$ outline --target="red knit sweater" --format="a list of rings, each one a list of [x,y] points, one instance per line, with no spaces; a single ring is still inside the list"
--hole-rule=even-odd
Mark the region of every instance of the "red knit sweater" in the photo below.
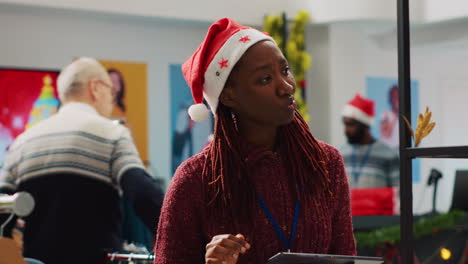
[[[251,263],[262,264],[267,262],[268,258],[281,251],[285,251],[285,248],[261,207],[257,203],[254,216],[249,219],[237,219],[236,229],[232,226],[232,218],[217,222],[208,222],[206,206],[202,189],[201,175],[206,155],[205,151],[189,159],[178,168],[166,194],[159,223],[157,240],[155,248],[156,264],[175,264],[179,263],[196,264],[204,264],[205,247],[212,237],[219,234],[243,234],[252,247],[246,254],[239,257],[238,263]],[[315,195],[313,202],[306,206],[301,204],[301,209],[292,251],[298,252],[351,255],[355,255],[356,251],[351,219],[348,182],[344,171],[342,158],[336,149],[329,145],[321,143],[329,160],[327,168],[331,178],[334,200],[325,195]],[[250,171],[248,175],[254,175],[253,181],[259,194],[262,198],[275,219],[289,238],[294,215],[295,195],[290,184],[296,184],[289,180],[283,161],[288,158],[268,151],[257,148],[244,157]]]

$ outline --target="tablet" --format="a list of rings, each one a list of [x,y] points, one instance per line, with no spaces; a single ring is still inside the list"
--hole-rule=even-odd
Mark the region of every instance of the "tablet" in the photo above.
[[[280,252],[273,256],[268,260],[267,264],[380,264],[384,263],[383,258],[377,257],[352,256],[344,255],[313,254],[307,253],[298,253]]]

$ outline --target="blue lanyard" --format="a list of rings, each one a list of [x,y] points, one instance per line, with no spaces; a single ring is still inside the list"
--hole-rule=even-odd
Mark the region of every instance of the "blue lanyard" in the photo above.
[[[366,164],[370,154],[373,143],[372,143],[368,146],[367,150],[363,156],[359,165],[359,167],[357,171],[356,168],[356,156],[355,149],[353,146],[351,156],[352,173],[354,182],[357,183],[360,175],[365,164]]]
[[[260,196],[258,194],[258,199],[260,206],[261,206],[270,222],[273,226],[277,234],[284,245],[288,251],[289,253],[292,247],[295,235],[297,224],[298,222],[300,205],[299,201],[296,201],[294,213],[294,217],[293,222],[291,233],[289,241],[287,240],[285,235],[275,220],[273,216]]]

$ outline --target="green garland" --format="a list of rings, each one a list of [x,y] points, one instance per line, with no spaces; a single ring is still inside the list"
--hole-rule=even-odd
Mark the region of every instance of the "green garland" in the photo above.
[[[264,22],[263,29],[266,32],[276,41],[277,45],[281,48],[283,47],[283,36],[282,31],[284,23],[283,18],[282,16],[270,15],[269,15],[264,18]],[[283,54],[286,51],[282,50]]]
[[[309,20],[309,14],[305,11],[299,11],[293,22],[292,20],[291,29],[288,39],[284,41],[282,32],[285,22],[282,15],[270,15],[265,17],[264,24],[264,31],[268,32],[277,43],[280,48],[283,47],[283,43],[286,41],[285,50],[281,50],[288,60],[292,70],[294,72],[296,83],[295,100],[299,111],[307,123],[310,119],[307,106],[302,95],[302,89],[305,89],[305,75],[306,71],[311,65],[311,57],[305,50],[305,27]]]
[[[414,239],[426,236],[438,231],[451,228],[458,224],[466,215],[464,211],[454,210],[444,214],[436,215],[422,218],[415,222],[413,228]],[[400,225],[377,229],[370,232],[356,232],[355,235],[356,242],[359,247],[373,247],[387,243],[394,244],[400,242]]]

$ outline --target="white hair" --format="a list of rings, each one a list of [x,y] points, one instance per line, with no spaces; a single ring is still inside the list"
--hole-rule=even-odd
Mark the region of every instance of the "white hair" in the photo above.
[[[106,69],[99,63],[96,59],[87,57],[81,57],[70,64],[63,68],[58,77],[57,82],[57,88],[60,101],[64,101],[82,93],[82,89],[86,86],[87,82],[93,79],[102,79],[107,73]]]

